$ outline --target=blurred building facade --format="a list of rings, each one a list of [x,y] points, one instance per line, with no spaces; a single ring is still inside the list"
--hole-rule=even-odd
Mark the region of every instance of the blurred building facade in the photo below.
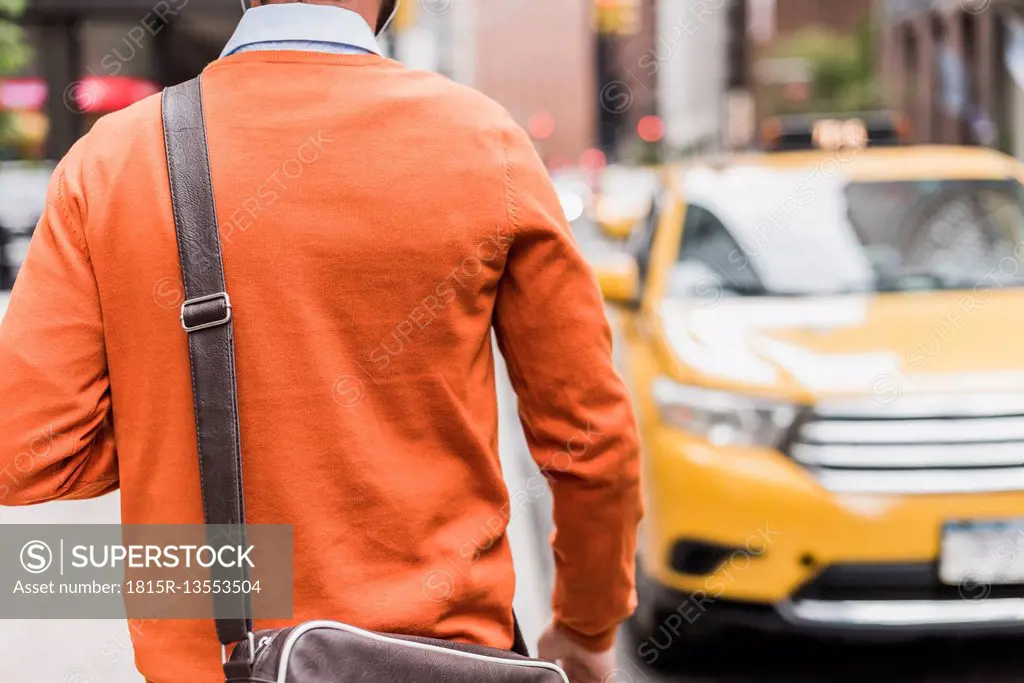
[[[1014,120],[1014,91],[1020,88],[1007,79],[1004,58],[1007,24],[1017,13],[1019,4],[998,0],[887,0],[884,4],[884,79],[889,105],[905,112],[911,120],[914,139],[918,142],[1009,146]]]
[[[485,93],[507,108],[516,122],[530,130],[541,154],[547,160],[576,162],[584,150],[594,145],[597,133],[595,43],[592,28],[592,0],[518,0],[514,2],[484,2],[480,0],[468,0],[451,4],[450,20],[454,25],[454,41],[461,48],[451,61],[458,65],[451,76]]]
[[[579,163],[598,149],[605,160],[627,151],[638,139],[638,126],[643,118],[657,114],[659,106],[659,64],[651,57],[663,20],[659,0],[524,0],[491,4],[480,0],[461,0],[452,6],[453,43],[462,47],[452,61],[459,66],[450,75],[494,98],[509,110],[515,120],[530,132],[543,158],[554,167]]]
[[[112,79],[131,78],[149,80],[158,87],[188,79],[217,57],[241,11],[236,0],[55,0],[29,0],[23,20],[29,42],[36,57],[22,76],[42,78],[48,88],[45,109],[47,130],[44,155],[58,159],[89,126],[89,114],[75,96],[84,79],[99,79],[107,89]]]

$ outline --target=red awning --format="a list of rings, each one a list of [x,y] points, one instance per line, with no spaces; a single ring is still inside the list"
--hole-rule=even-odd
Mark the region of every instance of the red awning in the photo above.
[[[88,76],[71,85],[63,94],[64,105],[80,113],[101,114],[118,110],[161,90],[155,83],[143,79],[121,76]],[[41,111],[45,106],[48,96],[48,85],[42,78],[23,77],[0,79],[0,110],[15,111]]]

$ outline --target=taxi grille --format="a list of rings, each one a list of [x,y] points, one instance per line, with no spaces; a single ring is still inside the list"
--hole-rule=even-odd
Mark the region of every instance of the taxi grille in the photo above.
[[[838,492],[858,492],[907,494],[1024,491],[1024,395],[988,395],[914,396],[902,396],[893,406],[864,401],[820,403],[799,424],[787,451],[792,458],[813,472],[825,488]]]

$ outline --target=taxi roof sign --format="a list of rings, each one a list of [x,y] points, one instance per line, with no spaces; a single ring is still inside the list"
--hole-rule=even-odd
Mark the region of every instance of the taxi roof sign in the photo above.
[[[765,121],[761,130],[761,143],[767,151],[832,150],[906,144],[908,140],[906,119],[901,115],[889,112],[856,115],[820,116],[788,116],[774,117]]]

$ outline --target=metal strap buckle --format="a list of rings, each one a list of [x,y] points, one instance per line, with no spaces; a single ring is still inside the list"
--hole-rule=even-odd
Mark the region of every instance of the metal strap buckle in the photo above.
[[[214,294],[187,300],[182,304],[180,317],[182,328],[187,332],[191,332],[223,325],[231,321],[232,317],[232,308],[229,296],[226,292],[222,292]],[[186,316],[188,307],[216,300],[221,300],[224,302],[225,312],[223,317],[215,320],[197,324],[191,326],[186,323]]]
[[[249,646],[249,665],[255,662],[255,651],[256,649],[254,633],[250,631],[247,635]],[[222,643],[221,647],[222,665],[228,662],[227,646]]]

